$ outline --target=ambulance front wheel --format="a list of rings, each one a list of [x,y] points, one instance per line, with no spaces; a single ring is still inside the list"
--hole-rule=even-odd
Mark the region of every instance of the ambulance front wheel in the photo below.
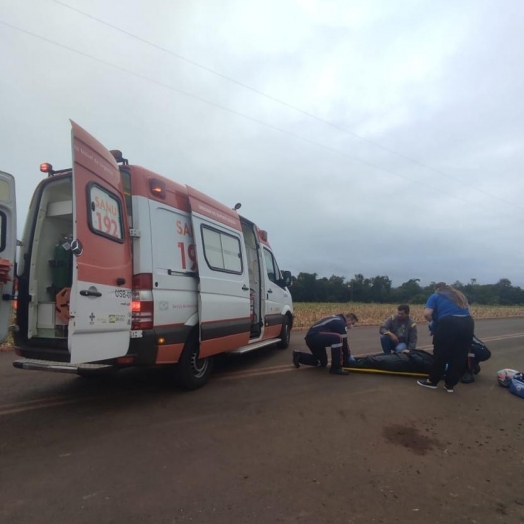
[[[198,332],[196,331],[189,336],[179,361],[175,368],[175,380],[177,385],[182,388],[188,390],[194,390],[203,386],[208,380],[211,374],[213,365],[213,357],[208,357],[201,359],[199,357],[199,347]]]
[[[279,336],[281,340],[277,344],[278,349],[287,349],[290,343],[291,327],[291,323],[290,318],[286,315],[282,324],[281,332]]]

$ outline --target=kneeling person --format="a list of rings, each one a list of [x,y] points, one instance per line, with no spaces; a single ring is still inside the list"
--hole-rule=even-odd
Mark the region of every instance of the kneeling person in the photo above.
[[[298,368],[302,364],[316,366],[326,367],[328,362],[327,349],[331,349],[331,363],[330,374],[348,375],[348,371],[342,369],[342,367],[347,365],[351,357],[347,337],[347,329],[351,328],[358,320],[354,313],[348,313],[346,314],[339,314],[326,317],[315,323],[308,331],[305,338],[306,344],[312,354],[297,351],[293,351],[293,364]]]
[[[413,319],[409,315],[410,309],[408,304],[403,304],[398,306],[397,314],[390,317],[381,325],[379,330],[382,349],[385,354],[389,354],[393,351],[401,351],[407,349],[412,350],[416,348],[418,338],[417,327]]]

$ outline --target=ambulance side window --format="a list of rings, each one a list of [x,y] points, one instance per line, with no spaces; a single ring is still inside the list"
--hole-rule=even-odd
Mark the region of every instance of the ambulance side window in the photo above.
[[[94,233],[120,243],[124,243],[122,203],[118,196],[95,183],[90,183],[87,187],[87,202],[89,207],[88,214],[88,221],[90,230]]]
[[[271,252],[264,247],[264,255],[267,274],[270,281],[278,285],[282,277],[281,276],[280,271],[276,262]]]
[[[208,226],[202,225],[201,232],[203,240],[204,254],[208,266],[213,270],[237,274],[243,274],[243,269],[240,239],[232,235]]]

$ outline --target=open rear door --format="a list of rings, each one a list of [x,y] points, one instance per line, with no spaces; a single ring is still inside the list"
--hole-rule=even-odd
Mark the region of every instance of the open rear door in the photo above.
[[[248,344],[250,333],[250,298],[248,268],[240,221],[237,213],[194,189],[188,187],[194,238],[196,247],[199,281],[200,357],[203,358],[214,354],[231,350]]]
[[[14,265],[16,253],[16,236],[17,232],[16,223],[16,210],[15,181],[12,175],[0,171],[0,291],[2,300],[0,302],[0,343],[6,341],[12,309],[12,300],[14,277]]]
[[[70,318],[68,344],[72,363],[92,362],[122,356],[127,353],[130,339],[131,319],[132,260],[123,187],[119,170],[114,158],[100,143],[77,124],[72,123],[73,186],[73,214],[74,220],[72,250],[74,255],[73,276],[70,303]]]

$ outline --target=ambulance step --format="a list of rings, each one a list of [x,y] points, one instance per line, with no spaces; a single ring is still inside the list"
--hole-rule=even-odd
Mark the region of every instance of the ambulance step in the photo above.
[[[13,362],[13,366],[18,369],[33,370],[46,371],[77,374],[80,372],[93,373],[93,374],[111,370],[115,366],[104,364],[73,364],[51,361],[32,359],[20,359]]]
[[[247,346],[244,346],[238,349],[229,352],[227,353],[234,354],[242,354],[271,345],[278,343],[282,339],[278,338],[272,338],[274,339],[269,339],[257,342],[252,343]]]

